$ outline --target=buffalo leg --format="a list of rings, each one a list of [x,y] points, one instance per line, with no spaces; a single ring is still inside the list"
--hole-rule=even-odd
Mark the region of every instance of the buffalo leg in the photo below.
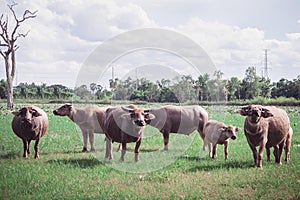
[[[212,145],[209,141],[207,144],[209,153],[209,157],[212,157]]]
[[[285,161],[288,162],[290,161],[290,143],[289,145],[287,141],[287,145],[286,143],[284,150],[285,150]]]
[[[84,131],[82,131],[84,146],[82,152],[87,152],[87,147],[88,133]]]
[[[121,157],[121,161],[124,161],[124,159],[126,152],[126,150],[127,146],[126,148],[127,143],[123,142],[122,144]]]
[[[216,158],[217,156],[216,152],[217,150],[217,144],[214,144],[213,148],[212,149],[212,158]]]
[[[270,161],[270,147],[266,147],[267,161]]]
[[[228,160],[228,149],[229,143],[230,142],[226,141],[224,143],[224,150],[225,160]]]
[[[285,151],[285,161],[288,162],[289,162],[290,158],[290,149],[292,137],[293,132],[292,128],[290,128],[289,133],[287,137],[284,149]]]
[[[272,147],[274,148],[273,153],[273,154],[275,158],[275,163],[276,161],[277,160],[278,160],[279,151],[279,147],[280,146],[276,145]]]
[[[35,148],[35,154],[34,158],[37,159],[39,158],[39,146],[38,148],[39,140],[41,139],[38,138],[35,143],[34,150]]]
[[[258,156],[257,151],[255,146],[253,146],[249,145],[252,151],[255,165],[256,167],[258,163]]]
[[[257,157],[257,166],[258,168],[262,168],[262,164],[263,152],[265,148],[265,143],[262,143],[259,147],[259,149]]]
[[[23,147],[24,151],[23,152],[23,157],[26,158],[27,158],[27,155],[29,147],[28,141],[27,141],[23,139]]]
[[[105,158],[109,158],[107,159],[112,160],[113,158],[112,150],[113,152],[112,140],[107,137],[105,138],[106,142],[106,149]]]
[[[141,137],[136,143],[135,150],[135,161],[138,162],[139,160],[138,156],[139,154],[140,147],[142,139]]]
[[[280,164],[281,166],[282,162],[281,161],[282,153],[285,141],[281,142],[278,146],[278,150],[277,157],[275,157],[275,162],[276,164]]]
[[[95,152],[94,141],[94,134],[92,131],[88,133],[90,145],[91,145],[91,152]]]
[[[169,136],[169,132],[167,131],[163,131],[164,143],[164,150],[166,150],[167,152],[168,148]]]
[[[30,152],[30,146],[31,140],[29,140],[28,143],[27,153],[29,156]]]

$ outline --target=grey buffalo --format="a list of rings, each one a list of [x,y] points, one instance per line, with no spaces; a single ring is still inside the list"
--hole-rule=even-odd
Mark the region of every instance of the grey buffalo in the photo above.
[[[171,133],[176,133],[188,135],[197,130],[202,138],[204,138],[203,131],[204,125],[208,120],[208,115],[207,111],[200,106],[172,106],[168,105],[170,106],[166,106],[159,108],[154,108],[150,109],[150,113],[154,114],[156,119],[151,120],[150,125],[156,128],[163,134],[164,142],[164,149],[168,151],[169,135]]]

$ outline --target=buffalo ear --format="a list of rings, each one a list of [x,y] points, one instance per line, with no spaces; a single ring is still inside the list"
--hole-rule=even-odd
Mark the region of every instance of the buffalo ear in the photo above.
[[[126,114],[119,115],[121,116],[117,118],[128,120],[132,120],[132,116],[130,115],[127,114],[129,113],[124,113]],[[115,117],[115,116],[114,115],[114,117]]]
[[[148,113],[146,113],[144,117],[145,117],[145,122],[148,124],[150,124],[152,119],[155,119],[155,115]]]
[[[249,106],[246,106],[242,107],[239,111],[238,109],[235,113],[239,114],[243,116],[247,116],[249,111]]]
[[[32,113],[34,117],[38,117],[43,115],[37,111],[38,110],[33,109],[33,113]]]
[[[267,110],[269,109],[263,107],[262,110],[262,117],[266,118],[271,117],[275,116],[269,111],[271,110]]]
[[[130,117],[133,118],[135,117],[135,113],[133,112],[134,113],[130,113]]]
[[[12,111],[11,114],[13,114],[15,116],[19,116],[20,115],[20,111]]]
[[[241,128],[237,127],[235,128],[235,132],[237,132],[241,130]]]
[[[228,128],[224,126],[224,127],[219,128],[218,131],[219,132],[225,132],[227,129]]]
[[[67,106],[70,112],[71,110],[72,112],[72,104],[67,103],[67,104],[64,105]]]

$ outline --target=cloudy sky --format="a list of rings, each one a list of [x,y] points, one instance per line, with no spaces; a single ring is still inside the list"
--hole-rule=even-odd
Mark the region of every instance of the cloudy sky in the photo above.
[[[221,70],[224,74],[224,78],[236,76],[242,79],[248,66],[256,66],[257,74],[261,75],[264,64],[264,50],[268,48],[268,58],[269,76],[273,81],[277,81],[281,78],[294,79],[300,74],[300,3],[296,0],[255,0],[249,1],[229,0],[225,1],[209,0],[122,0],[118,1],[96,0],[55,0],[51,1],[43,0],[26,0],[19,3],[15,8],[20,17],[25,9],[38,10],[37,18],[26,21],[19,30],[25,32],[30,29],[28,37],[18,40],[19,48],[17,52],[17,75],[15,83],[25,82],[32,83],[61,84],[71,87],[75,87],[78,75],[91,56],[102,45],[121,35],[131,31],[147,28],[151,28],[174,31],[174,35],[181,34],[201,47],[214,64],[215,68]],[[132,71],[136,75],[141,76],[146,73],[148,66],[150,73],[149,77],[154,77],[161,67],[159,78],[175,73],[196,75],[185,66],[186,62],[181,61],[180,44],[186,41],[170,40],[171,47],[167,51],[148,49],[133,49],[115,57],[108,66],[100,66],[104,74],[96,74],[100,76],[111,76],[111,66],[114,66],[114,75],[121,78]],[[0,0],[0,13],[10,13],[6,5],[11,1]],[[144,37],[157,43],[162,43],[169,38],[164,36],[158,41],[150,36]],[[0,79],[5,78],[4,65],[0,64]],[[107,52],[120,47],[115,45],[107,46]],[[125,44],[140,42],[132,37]],[[142,67],[142,74],[138,74],[136,68]],[[99,84],[103,84],[104,79],[100,79]],[[168,73],[166,69],[171,69],[172,73]],[[127,71],[124,69],[131,65]]]

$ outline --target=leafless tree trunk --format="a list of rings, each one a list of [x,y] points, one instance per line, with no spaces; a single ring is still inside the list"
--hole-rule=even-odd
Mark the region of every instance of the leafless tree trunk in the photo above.
[[[13,7],[17,5],[16,3],[13,3],[9,5],[8,6],[13,15],[15,24],[13,25],[15,26],[8,26],[9,22],[7,14],[4,20],[4,14],[1,15],[0,20],[0,53],[4,59],[6,73],[7,85],[7,108],[10,109],[13,107],[13,81],[15,77],[16,67],[16,59],[15,54],[16,50],[20,47],[16,44],[17,39],[21,37],[26,37],[28,33],[28,32],[24,34],[18,32],[18,28],[19,28],[21,23],[28,19],[33,18],[34,18],[38,15],[36,15],[37,11],[33,12],[29,11],[30,10],[25,10],[22,17],[19,20],[18,17],[17,17]],[[11,31],[10,32],[9,27],[13,27]]]

